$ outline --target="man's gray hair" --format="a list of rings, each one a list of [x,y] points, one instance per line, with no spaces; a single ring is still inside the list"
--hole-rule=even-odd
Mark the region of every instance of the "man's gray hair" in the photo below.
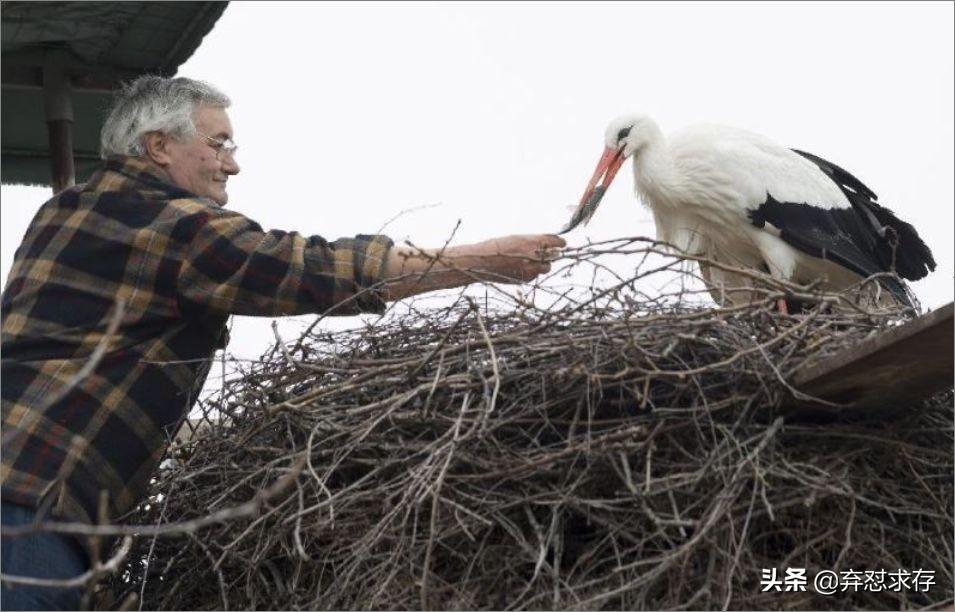
[[[145,150],[143,136],[150,132],[162,132],[179,139],[196,133],[192,115],[196,108],[202,106],[226,108],[232,103],[227,96],[207,83],[183,77],[169,78],[147,75],[126,84],[116,95],[111,109],[101,131],[101,157],[105,159],[113,155],[144,156]]]

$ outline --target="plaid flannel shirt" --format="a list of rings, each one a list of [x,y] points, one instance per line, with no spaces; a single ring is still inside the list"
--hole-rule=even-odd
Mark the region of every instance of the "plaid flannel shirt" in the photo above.
[[[40,208],[20,245],[2,297],[2,336],[0,350],[2,410],[2,499],[46,510],[61,518],[91,522],[96,517],[100,490],[108,493],[110,519],[121,516],[140,502],[173,434],[199,394],[215,350],[224,346],[226,321],[230,314],[273,316],[326,312],[343,315],[384,310],[381,294],[370,287],[380,280],[391,240],[383,236],[359,236],[330,243],[320,237],[273,230],[268,232],[246,217],[164,182],[137,158],[118,157],[107,160],[88,183],[62,191]],[[81,372],[101,343],[106,350],[91,372]],[[109,324],[119,324],[115,334],[107,334]]]

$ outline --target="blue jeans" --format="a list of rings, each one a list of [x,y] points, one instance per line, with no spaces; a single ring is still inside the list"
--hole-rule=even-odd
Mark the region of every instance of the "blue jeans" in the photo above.
[[[0,551],[2,558],[2,573],[10,575],[60,579],[78,577],[89,569],[88,559],[78,541],[71,536],[52,533],[33,533],[19,536],[3,536]],[[80,588],[55,588],[3,583],[0,587],[0,610],[78,610],[84,590]],[[28,507],[4,501],[0,505],[0,520],[3,526],[17,526],[32,523],[36,512]]]

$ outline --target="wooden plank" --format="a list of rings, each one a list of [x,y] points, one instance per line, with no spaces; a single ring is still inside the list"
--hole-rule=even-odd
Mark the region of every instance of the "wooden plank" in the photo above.
[[[73,154],[72,121],[60,120],[50,120],[48,124],[50,154],[52,190],[55,194],[75,184],[75,174]]]
[[[914,403],[952,386],[955,375],[955,356],[953,316],[955,304],[951,303],[945,306],[811,365],[797,374],[792,384],[801,393],[844,405],[840,409],[814,402],[794,400],[790,407],[832,412],[866,410],[888,411],[906,409]]]
[[[63,70],[64,54],[59,49],[48,52],[44,60],[43,73],[44,104],[48,130],[51,170],[51,183],[54,194],[75,184],[75,173],[73,155],[73,120],[72,95],[69,78]]]

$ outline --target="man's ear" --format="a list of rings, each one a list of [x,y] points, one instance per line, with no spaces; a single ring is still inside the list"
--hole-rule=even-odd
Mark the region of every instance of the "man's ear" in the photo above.
[[[154,163],[162,167],[168,166],[171,162],[169,147],[170,139],[168,135],[157,131],[149,132],[143,136],[144,147],[146,156]]]

